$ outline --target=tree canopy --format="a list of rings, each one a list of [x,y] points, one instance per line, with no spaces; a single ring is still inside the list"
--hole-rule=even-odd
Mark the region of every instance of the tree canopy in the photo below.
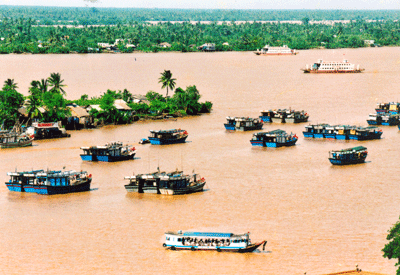
[[[400,275],[400,219],[399,221],[395,223],[391,229],[390,228],[389,233],[386,238],[389,241],[382,250],[384,252],[383,256],[389,259],[397,259],[397,263],[394,265],[398,266],[398,268],[396,274],[396,275]]]

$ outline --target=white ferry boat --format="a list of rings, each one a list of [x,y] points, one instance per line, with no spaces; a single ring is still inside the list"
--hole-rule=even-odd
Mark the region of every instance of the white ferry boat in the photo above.
[[[348,60],[343,60],[343,62],[333,61],[332,62],[324,61],[321,58],[320,60],[309,67],[308,63],[305,69],[301,69],[306,73],[359,73],[363,71],[364,71],[364,69],[360,69],[359,65],[355,66],[355,65],[348,62]]]
[[[261,49],[254,52],[257,55],[295,55],[298,53],[295,49],[291,49],[286,45],[285,45],[281,47],[271,47],[268,45],[267,45]]]
[[[220,252],[238,252],[242,253],[247,252],[252,252],[262,245],[263,245],[263,251],[267,242],[265,240],[258,243],[252,243],[249,237],[249,233],[241,234],[211,232],[183,232],[180,230],[177,232],[165,232],[165,242],[163,246],[171,250],[212,250]]]

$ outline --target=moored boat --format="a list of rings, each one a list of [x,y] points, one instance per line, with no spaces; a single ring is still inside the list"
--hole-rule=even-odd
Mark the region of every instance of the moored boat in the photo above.
[[[335,125],[336,135],[336,139],[341,140],[348,140],[349,138],[350,132],[351,130],[356,128],[355,126],[345,125],[337,125],[336,127]]]
[[[284,131],[279,129],[276,130],[267,132],[263,132],[255,133],[250,141],[252,145],[253,146],[272,147],[293,146],[297,142],[298,138],[295,134],[288,134]]]
[[[286,123],[296,123],[307,122],[309,117],[309,115],[304,111],[300,111],[290,110],[287,114],[285,120]]]
[[[96,161],[111,162],[127,160],[134,159],[135,153],[135,147],[124,145],[120,142],[112,142],[102,146],[81,147],[84,153],[80,155],[83,161]]]
[[[307,64],[305,69],[301,69],[306,73],[359,73],[363,71],[364,71],[364,69],[360,69],[359,65],[355,66],[355,65],[350,63],[346,60],[342,61],[344,62],[339,62],[335,61],[331,62],[324,61],[321,59],[317,61],[319,62],[314,63],[310,68],[308,64]]]
[[[53,122],[33,122],[31,126],[26,129],[26,133],[31,136],[34,136],[34,139],[38,140],[41,139],[48,139],[55,138],[70,137],[71,135],[67,133],[65,129],[60,127],[58,122]]]
[[[23,147],[32,146],[33,138],[26,134],[27,133],[19,134],[18,134],[14,132],[9,132],[11,133],[6,133],[1,136],[0,137],[0,147],[3,149],[8,148],[12,148]]]
[[[378,114],[383,113],[400,114],[400,103],[398,102],[391,102],[387,103],[377,103],[377,105],[376,109],[375,109]]]
[[[329,152],[329,161],[334,165],[343,165],[361,163],[365,162],[368,152],[367,153],[367,148],[362,146],[361,146],[351,148],[339,150],[333,150]]]
[[[348,136],[350,140],[369,140],[380,139],[382,134],[383,134],[382,130],[377,127],[373,126],[369,126],[367,127],[356,127],[350,130],[349,136]]]
[[[55,171],[33,170],[34,171],[20,172],[10,172],[6,174],[11,178],[6,184],[10,191],[34,193],[49,195],[58,194],[63,194],[67,193],[89,191],[92,178],[87,172],[65,171]]]
[[[157,131],[153,130],[150,130],[150,135],[148,138],[151,144],[154,145],[164,145],[181,143],[185,143],[186,140],[188,136],[188,132],[184,130],[178,129],[171,129],[169,130],[161,130]]]
[[[280,47],[272,47],[268,45],[266,45],[260,50],[255,51],[254,53],[257,55],[295,55],[298,53],[295,49],[291,49],[286,45],[284,45]]]
[[[128,176],[124,179],[129,180],[129,184],[125,185],[127,192],[148,193],[168,195],[175,195],[188,194],[202,191],[206,183],[205,179],[194,173],[191,175],[184,174],[182,171],[176,171],[169,173],[162,172],[158,172],[147,174],[140,174],[135,176]]]
[[[256,243],[251,243],[249,235],[250,233],[241,234],[210,232],[183,232],[179,230],[178,232],[165,232],[165,241],[163,244],[164,247],[171,250],[192,250],[190,251],[202,250],[222,252],[237,252],[241,253],[252,252],[262,245],[265,250],[266,240]]]
[[[234,131],[232,130],[243,131],[258,130],[262,129],[263,125],[263,124],[261,120],[257,118],[241,117],[227,117],[227,123],[224,124],[226,130]]]
[[[369,116],[367,120],[367,123],[370,125],[381,125],[390,126],[399,125],[400,123],[400,115],[388,112],[384,113],[381,112],[374,114],[369,114]]]
[[[311,124],[306,126],[305,127],[305,131],[303,131],[303,133],[304,137],[309,138],[325,138],[326,131],[326,127],[331,126],[327,124]]]

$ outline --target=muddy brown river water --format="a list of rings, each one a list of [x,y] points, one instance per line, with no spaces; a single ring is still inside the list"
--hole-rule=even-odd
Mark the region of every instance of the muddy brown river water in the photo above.
[[[61,72],[69,99],[77,99],[83,94],[96,97],[108,89],[117,90],[127,89],[134,94],[144,94],[150,90],[163,93],[158,80],[163,69],[170,69],[177,81],[177,87],[196,85],[202,96],[201,100],[215,103],[211,114],[171,121],[151,121],[91,130],[71,131],[71,138],[36,141],[31,148],[3,149],[0,153],[0,243],[1,274],[305,274],[319,274],[355,269],[356,263],[364,270],[395,274],[395,262],[383,258],[381,250],[386,242],[387,231],[400,217],[400,132],[397,127],[383,126],[382,140],[352,141],[309,140],[302,136],[305,124],[266,124],[264,130],[282,129],[300,136],[296,146],[278,149],[255,148],[250,145],[251,132],[228,133],[223,126],[226,116],[244,116],[257,117],[262,109],[291,108],[308,111],[311,123],[347,124],[365,125],[369,113],[373,113],[377,102],[400,101],[400,48],[376,48],[302,51],[296,56],[257,56],[251,52],[209,53],[186,53],[70,55],[0,55],[0,79],[13,78],[18,84],[20,92],[26,95],[30,81],[46,78],[53,72]],[[35,169],[61,169],[65,165],[66,169],[85,170],[93,175],[92,192],[50,196],[9,192],[4,184],[8,171]],[[244,254],[209,252],[166,251],[162,246],[164,232],[169,230],[192,230],[243,233],[250,231],[252,241],[268,240],[266,251]],[[126,193],[124,176],[155,171],[158,166],[165,171],[181,169],[190,174],[194,170],[207,180],[206,191],[192,195],[172,196]],[[82,162],[79,156],[81,146],[100,145],[113,140],[135,145],[152,130],[182,128],[189,132],[188,143],[168,146],[136,145],[138,159],[116,163],[100,163]],[[300,69],[321,59],[333,61],[346,59],[366,69],[360,74],[304,75]],[[328,160],[328,150],[348,148],[359,145],[368,147],[367,163],[335,168]]]

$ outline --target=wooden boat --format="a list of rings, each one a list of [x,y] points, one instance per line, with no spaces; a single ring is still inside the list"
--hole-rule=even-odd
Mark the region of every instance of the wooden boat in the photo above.
[[[309,116],[308,115],[305,111],[296,111],[292,109],[279,109],[277,110],[267,110],[261,111],[261,115],[258,117],[264,122],[286,123],[299,123],[308,121]]]
[[[206,183],[205,179],[200,177],[198,174],[186,175],[181,171],[176,171],[169,173],[162,172],[158,172],[147,174],[141,174],[134,176],[128,176],[124,178],[129,180],[129,184],[124,186],[128,192],[147,193],[159,194],[168,195],[175,195],[188,194],[202,191]]]
[[[331,125],[327,124],[311,124],[306,126],[305,127],[305,131],[303,131],[303,133],[304,137],[309,138],[325,138],[326,131],[326,127]]]
[[[227,233],[209,232],[185,232],[179,231],[177,232],[165,232],[165,241],[162,246],[171,250],[192,250],[190,251],[202,250],[222,252],[237,252],[241,253],[252,252],[262,245],[265,251],[266,240],[256,243],[251,243],[249,236],[250,233],[240,234]]]
[[[89,191],[92,178],[91,175],[87,175],[87,172],[65,171],[55,171],[33,170],[34,171],[20,172],[10,172],[6,174],[11,178],[6,184],[10,191],[23,192],[35,193],[48,195],[78,192]]]
[[[329,161],[334,165],[343,165],[361,163],[365,162],[368,152],[367,153],[367,148],[362,146],[361,146],[351,148],[339,150],[333,150],[329,152]]]
[[[305,138],[326,138],[342,140],[346,140],[350,139],[357,140],[367,140],[380,139],[382,134],[382,130],[376,127],[371,126],[367,127],[360,127],[345,125],[338,125],[332,126],[328,124],[312,124],[305,126],[306,130],[302,132]]]
[[[59,123],[55,122],[33,122],[31,126],[27,128],[26,133],[31,136],[34,136],[34,139],[38,140],[41,139],[50,139],[55,138],[70,137],[71,135],[67,133],[65,129],[60,127]]]
[[[186,140],[188,136],[188,132],[184,130],[178,129],[172,129],[168,130],[160,130],[158,131],[150,130],[150,135],[148,138],[151,144],[154,145],[164,145],[181,143],[185,143]]]
[[[279,129],[273,131],[267,132],[263,132],[255,133],[250,141],[253,147],[254,146],[271,147],[294,146],[298,139],[298,137],[294,134],[291,133],[289,136],[285,131]]]
[[[305,69],[301,69],[306,73],[359,73],[363,71],[364,71],[364,69],[360,69],[359,65],[355,66],[355,65],[350,63],[346,60],[342,61],[344,62],[339,62],[335,61],[331,62],[324,61],[320,59],[309,68],[308,64],[307,64]]]
[[[262,129],[263,125],[262,121],[261,120],[257,118],[241,117],[227,117],[227,123],[224,124],[226,130],[231,130],[231,131],[235,130],[239,131],[243,131],[258,130]]]
[[[120,142],[112,142],[102,146],[81,147],[84,153],[80,155],[83,161],[98,161],[111,162],[127,160],[134,159],[135,153],[136,155],[135,148],[124,144]]]
[[[26,134],[25,133],[21,134],[16,134],[18,133],[10,132],[12,133],[7,133],[0,136],[0,147],[3,149],[8,148],[12,148],[23,147],[32,146],[33,138]]]
[[[286,123],[296,123],[307,122],[309,117],[309,115],[304,111],[298,111],[290,110],[289,113],[287,113],[285,120]]]
[[[376,109],[375,108],[377,114],[385,113],[396,114],[400,114],[400,103],[398,102],[391,102],[387,103],[378,103]]]
[[[380,139],[382,134],[383,134],[382,130],[377,127],[371,126],[367,126],[369,127],[357,127],[350,130],[349,137],[350,140],[367,140]]]

